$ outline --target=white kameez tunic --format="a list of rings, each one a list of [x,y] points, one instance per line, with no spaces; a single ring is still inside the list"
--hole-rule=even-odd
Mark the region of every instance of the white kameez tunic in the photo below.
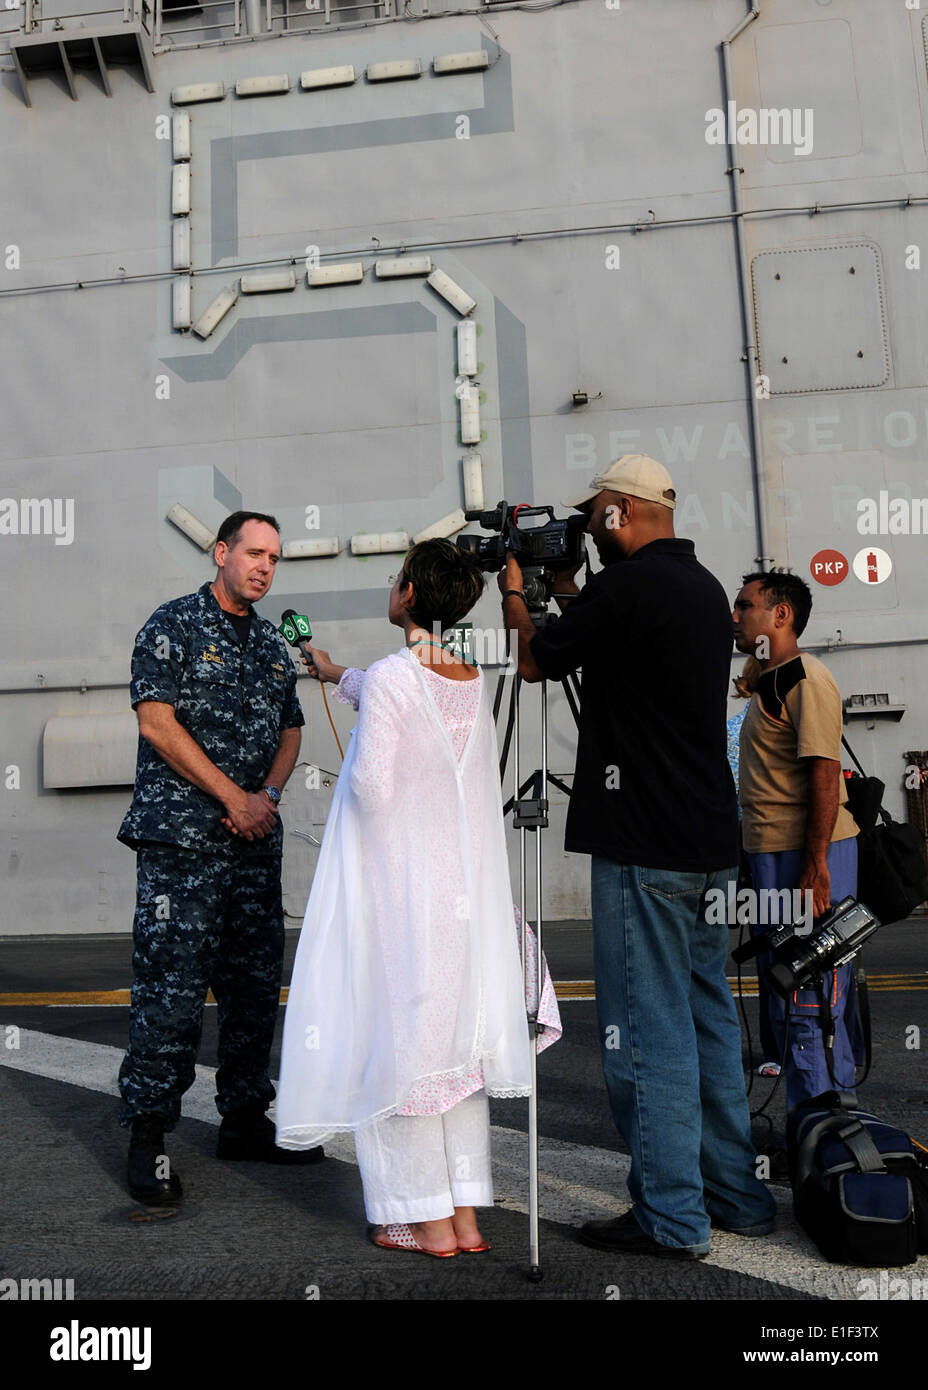
[[[337,785],[312,886],[294,967],[286,1013],[276,1114],[278,1144],[292,1149],[316,1145],[333,1132],[353,1130],[389,1115],[441,1113],[481,1085],[494,1097],[530,1094],[529,1043],[504,834],[496,738],[483,674],[459,687],[476,686],[477,714],[460,756],[435,702],[436,678],[407,649],[373,664],[362,677],[359,717]]]

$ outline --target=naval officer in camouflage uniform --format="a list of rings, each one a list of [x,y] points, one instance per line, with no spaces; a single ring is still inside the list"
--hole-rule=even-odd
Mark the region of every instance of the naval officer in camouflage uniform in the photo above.
[[[179,1200],[181,1187],[164,1154],[164,1131],[174,1128],[183,1095],[193,1082],[206,992],[211,987],[217,1001],[219,1038],[216,1102],[221,1116],[218,1157],[311,1161],[322,1156],[321,1148],[301,1154],[275,1148],[273,1125],[264,1112],[275,1094],[267,1073],[281,984],[284,931],[280,876],[283,832],[276,805],[298,756],[304,720],[296,694],[296,675],[287,648],[272,623],[254,613],[251,604],[268,593],[280,552],[278,522],[262,513],[235,512],[220,527],[215,548],[216,578],[193,594],[162,604],[138,633],[133,654],[131,696],[140,731],[134,798],[117,837],[137,851],[137,902],[134,925],[134,976],[128,1051],[120,1069],[121,1123],[132,1126],[128,1186],[135,1199],[155,1204]]]

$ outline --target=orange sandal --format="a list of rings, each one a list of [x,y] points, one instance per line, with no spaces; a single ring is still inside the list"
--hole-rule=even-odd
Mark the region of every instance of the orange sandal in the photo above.
[[[374,1245],[384,1249],[407,1250],[442,1258],[451,1257],[457,1254],[457,1250],[443,1252],[428,1250],[420,1245],[413,1236],[409,1225],[405,1223],[393,1223],[383,1226],[377,1227],[375,1233],[371,1238]]]

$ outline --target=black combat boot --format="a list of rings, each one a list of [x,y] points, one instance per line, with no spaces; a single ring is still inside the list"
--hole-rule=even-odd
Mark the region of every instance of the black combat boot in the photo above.
[[[129,1147],[127,1185],[131,1196],[137,1201],[148,1206],[175,1204],[182,1200],[182,1190],[179,1178],[171,1168],[168,1176],[157,1176],[165,1165],[164,1138],[164,1118],[159,1115],[141,1115],[132,1119],[132,1134]]]
[[[275,1140],[275,1126],[260,1107],[245,1107],[231,1112],[222,1119],[217,1142],[216,1156],[221,1159],[261,1161],[286,1165],[305,1165],[318,1162],[325,1157],[322,1146],[301,1150],[288,1150],[277,1147]]]

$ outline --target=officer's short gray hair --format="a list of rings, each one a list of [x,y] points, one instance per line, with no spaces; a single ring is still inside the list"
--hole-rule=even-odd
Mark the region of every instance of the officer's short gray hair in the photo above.
[[[231,549],[238,540],[241,529],[244,523],[250,520],[255,520],[270,525],[280,534],[280,526],[276,518],[271,515],[248,511],[239,510],[232,513],[225,519],[220,527],[216,537],[216,543],[223,542]]]

